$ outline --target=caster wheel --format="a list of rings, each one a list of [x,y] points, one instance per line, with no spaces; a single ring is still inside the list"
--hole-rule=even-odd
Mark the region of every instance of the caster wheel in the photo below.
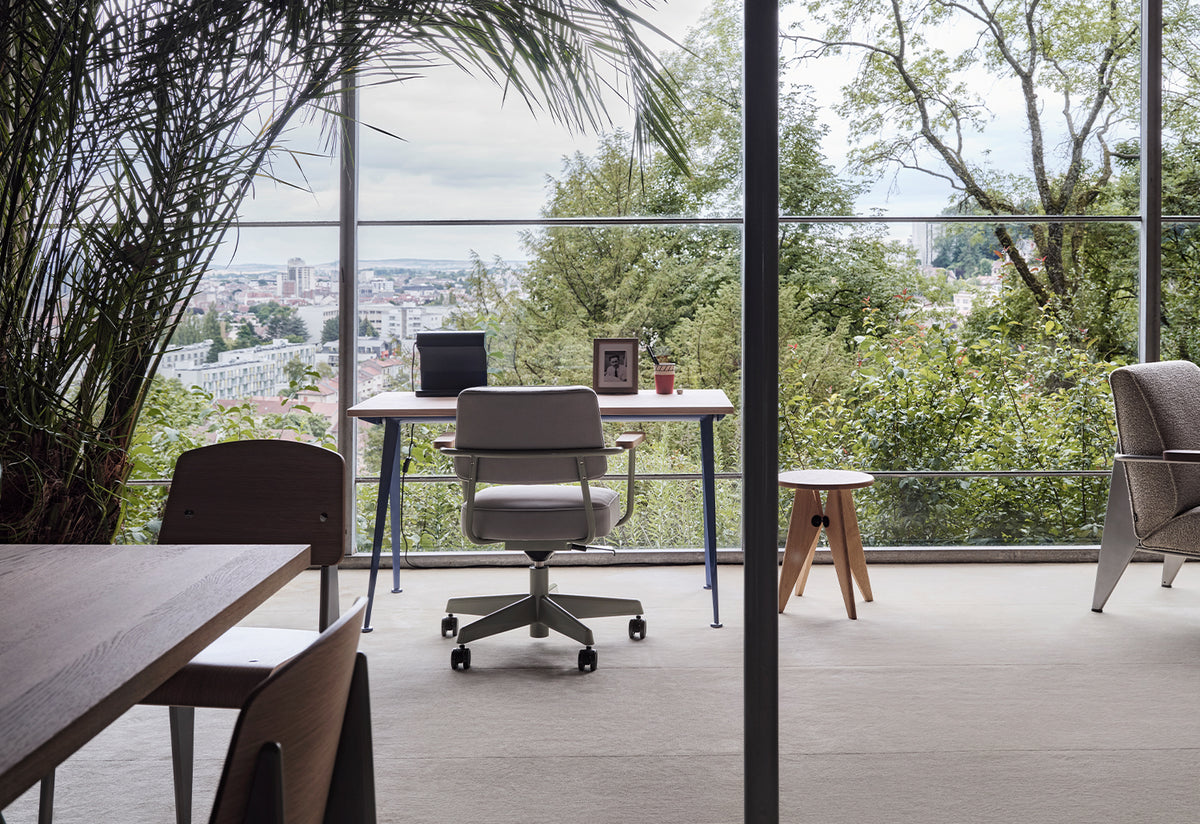
[[[637,640],[643,640],[646,636],[646,620],[639,616],[630,620],[628,630],[630,639]]]
[[[452,650],[451,659],[451,667],[455,670],[461,669],[465,671],[470,669],[470,649],[464,646],[461,646]]]
[[[458,634],[458,620],[456,616],[449,615],[441,620],[441,631],[442,637],[452,637]]]
[[[589,647],[584,649],[580,650],[578,658],[578,669],[582,672],[591,671],[595,671],[598,657],[596,651]]]

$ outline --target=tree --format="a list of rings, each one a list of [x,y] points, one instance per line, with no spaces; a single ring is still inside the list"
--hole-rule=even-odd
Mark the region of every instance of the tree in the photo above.
[[[220,353],[229,350],[217,311],[215,309],[211,309],[204,314],[202,325],[202,331],[205,339],[212,341],[205,362],[214,363],[218,361]]]
[[[322,326],[321,339],[322,344],[338,340],[339,336],[339,318],[336,316],[326,320]]]
[[[267,342],[263,337],[258,334],[252,322],[246,321],[238,326],[234,342],[233,348],[241,349],[250,348],[261,345]]]
[[[285,339],[293,343],[301,343],[307,341],[308,333],[305,323],[298,315],[295,307],[286,307],[273,301],[252,307],[251,311],[265,327],[269,339]]]
[[[171,338],[171,346],[184,346],[202,342],[204,340],[203,315],[189,312],[182,317]]]
[[[851,51],[862,56],[857,72],[844,88],[844,99],[836,111],[848,122],[854,146],[853,159],[863,170],[913,169],[949,183],[962,209],[997,215],[1036,213],[1049,217],[1095,213],[1113,176],[1113,137],[1136,116],[1138,3],[1134,0],[1111,0],[1105,4],[1003,0],[814,0],[805,4],[808,19],[796,26],[789,38],[801,46],[798,62]],[[1029,224],[1034,248],[1021,245],[1005,221],[991,227],[999,247],[1038,306],[1051,307],[1069,317],[1073,302],[1089,274],[1086,248],[1090,231],[1083,225],[1051,220]],[[988,142],[974,139],[989,123],[989,100],[1000,89],[1014,89],[1021,106],[1028,177],[988,165]],[[983,83],[968,84],[969,76],[987,78]]]
[[[683,149],[670,117],[676,99],[653,54],[640,38],[645,26],[629,7],[601,0],[516,0],[507,3],[423,2],[201,3],[184,0],[67,0],[61,3],[4,3],[0,8],[0,223],[0,426],[0,541],[105,542],[117,531],[134,427],[160,358],[212,255],[258,174],[269,175],[288,125],[305,112],[331,109],[328,99],[348,71],[369,66],[388,79],[407,78],[429,62],[448,61],[493,79],[549,115],[583,130],[604,123],[607,96],[616,88],[636,110],[639,142],[659,141],[681,163]]]
[[[664,345],[680,358],[681,377],[737,393],[740,363],[740,235],[721,226],[691,228],[615,225],[551,227],[523,237],[530,259],[523,282],[527,293],[513,314],[519,327],[511,363],[522,381],[562,378],[589,381],[591,354],[587,342],[591,337],[635,335]],[[591,155],[579,153],[563,160],[561,174],[549,181],[544,216],[634,218],[638,216],[723,215],[738,209],[741,181],[740,5],[729,0],[716,0],[679,49],[663,58],[688,106],[680,127],[691,150],[691,175],[681,174],[664,154],[639,171],[629,165],[628,137],[618,132],[605,136]],[[892,317],[902,311],[894,296],[916,287],[915,271],[875,227],[848,229],[798,221],[782,228],[780,249],[781,329],[784,341],[817,327],[827,333],[861,334],[863,299]],[[840,180],[819,148],[822,136],[809,89],[787,85],[780,93],[780,206],[787,215],[851,214],[857,186]]]

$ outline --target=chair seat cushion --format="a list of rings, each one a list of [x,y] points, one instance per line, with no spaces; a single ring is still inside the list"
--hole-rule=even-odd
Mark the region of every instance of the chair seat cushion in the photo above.
[[[1141,540],[1143,546],[1149,549],[1158,548],[1200,556],[1200,506],[1185,511],[1174,517],[1161,527]]]
[[[277,667],[307,648],[319,635],[315,631],[237,626],[229,630],[207,647],[145,699],[141,703],[156,705],[240,709],[252,691]]]
[[[477,490],[471,531],[481,539],[498,542],[512,540],[583,540],[587,534],[587,524],[581,488],[577,486],[531,485],[495,486]],[[620,515],[619,495],[609,488],[590,486],[592,508],[595,515],[596,537],[608,534],[614,527]],[[464,528],[466,512],[464,507]]]

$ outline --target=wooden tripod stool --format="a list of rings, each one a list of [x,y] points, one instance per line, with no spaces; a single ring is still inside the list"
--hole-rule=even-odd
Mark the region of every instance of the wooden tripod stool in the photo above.
[[[779,587],[779,613],[783,612],[793,586],[797,596],[802,595],[811,567],[822,527],[824,527],[849,619],[857,618],[851,583],[851,576],[868,603],[873,599],[851,490],[871,486],[875,478],[867,473],[843,470],[806,470],[784,472],[779,475],[779,486],[795,490],[786,543]],[[828,492],[826,504],[823,510],[820,495],[823,491]]]

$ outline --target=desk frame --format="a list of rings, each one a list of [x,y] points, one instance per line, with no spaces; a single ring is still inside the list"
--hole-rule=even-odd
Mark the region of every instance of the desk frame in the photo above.
[[[602,421],[694,421],[699,423],[701,440],[705,589],[711,590],[713,614],[712,627],[720,629],[716,555],[716,519],[714,421],[735,411],[721,390],[686,390],[680,395],[658,396],[651,390],[643,390],[636,395],[599,395]],[[374,595],[380,562],[383,536],[389,502],[394,513],[399,513],[400,478],[400,426],[406,423],[454,423],[456,398],[420,397],[411,392],[387,392],[348,410],[349,416],[385,426],[368,591],[368,602],[363,631],[370,632]],[[400,525],[394,517],[391,532],[393,593],[400,593],[398,549],[403,544]]]

